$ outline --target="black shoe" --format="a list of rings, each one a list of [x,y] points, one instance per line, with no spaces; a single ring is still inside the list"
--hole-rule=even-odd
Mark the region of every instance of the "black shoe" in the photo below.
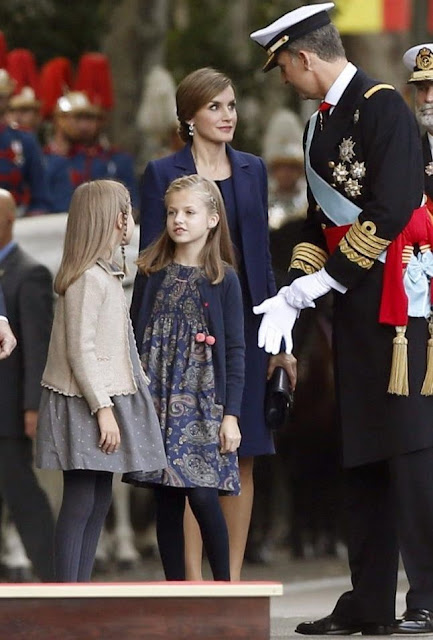
[[[401,634],[410,634],[433,633],[433,612],[425,609],[409,609],[403,614],[402,618],[396,620],[396,623],[394,629],[394,633]]]
[[[391,635],[393,632],[393,626],[389,625],[383,625],[376,623],[356,623],[338,618],[332,614],[321,619],[314,621],[300,623],[295,630],[298,633],[305,635],[351,635],[357,633],[361,633],[364,635]]]

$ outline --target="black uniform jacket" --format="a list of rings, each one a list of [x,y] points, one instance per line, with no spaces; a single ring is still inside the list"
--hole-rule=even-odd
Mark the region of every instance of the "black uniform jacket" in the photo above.
[[[433,159],[430,145],[427,133],[425,133],[422,139],[423,155],[424,168],[425,190],[426,195],[433,201]]]
[[[336,226],[322,212],[309,191],[309,210],[301,241],[294,249],[290,273],[290,280],[325,266],[329,274],[349,289],[345,294],[335,293],[333,334],[338,417],[341,427],[344,464],[349,467],[385,459],[397,454],[433,446],[433,398],[419,395],[426,368],[427,323],[424,318],[410,320],[407,328],[409,363],[409,398],[387,393],[392,355],[392,343],[396,328],[378,323],[382,283],[383,265],[377,258],[408,222],[412,211],[420,205],[424,184],[421,143],[415,118],[399,93],[386,85],[379,85],[358,69],[322,130],[317,126],[312,142],[310,156],[312,166],[318,174],[347,197],[361,209],[359,216],[346,233],[333,253],[329,255],[323,229]]]
[[[0,280],[6,303],[10,325],[17,339],[17,346],[8,358],[0,361],[0,437],[24,437],[24,410],[38,410],[41,391],[40,383],[46,359],[52,323],[53,303],[52,278],[48,269],[35,261],[17,245],[0,263]]]

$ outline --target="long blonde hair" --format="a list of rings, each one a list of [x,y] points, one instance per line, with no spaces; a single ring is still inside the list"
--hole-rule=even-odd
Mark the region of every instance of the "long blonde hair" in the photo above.
[[[205,245],[200,253],[200,261],[206,276],[212,284],[217,284],[223,280],[225,272],[225,265],[235,266],[235,260],[224,203],[220,191],[214,182],[196,174],[179,177],[171,183],[165,193],[164,202],[167,209],[171,194],[180,191],[190,189],[200,198],[205,205],[209,214],[218,214],[219,222],[215,227],[210,229]],[[140,253],[137,263],[139,270],[148,275],[164,268],[173,261],[176,245],[169,235],[166,228],[160,236],[148,247]]]
[[[54,284],[54,290],[60,295],[64,295],[66,289],[100,258],[106,257],[112,248],[113,231],[119,211],[125,214],[129,211],[130,197],[129,192],[122,183],[111,180],[96,180],[81,184],[74,191],[70,205],[65,236],[62,260]]]

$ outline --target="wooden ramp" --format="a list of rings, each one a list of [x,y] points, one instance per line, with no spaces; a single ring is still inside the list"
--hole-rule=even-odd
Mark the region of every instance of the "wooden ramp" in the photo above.
[[[249,582],[227,583],[203,582],[145,582],[139,583],[21,584],[0,584],[0,620],[1,638],[13,640],[197,640],[270,640],[270,597],[282,595],[283,591],[282,584],[274,582]]]

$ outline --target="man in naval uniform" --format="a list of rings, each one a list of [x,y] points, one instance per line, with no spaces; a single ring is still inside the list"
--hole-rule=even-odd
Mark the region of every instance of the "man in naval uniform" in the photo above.
[[[275,354],[283,338],[290,353],[292,327],[301,309],[313,306],[316,299],[330,291],[334,291],[333,344],[335,355],[335,375],[345,488],[344,508],[352,589],[342,595],[331,614],[316,621],[300,623],[295,631],[306,635],[349,634],[360,632],[366,635],[433,631],[433,397],[420,394],[426,370],[428,327],[425,317],[411,317],[395,341],[396,362],[407,347],[408,389],[396,374],[397,381],[389,382],[396,327],[380,322],[385,250],[403,231],[423,199],[423,171],[421,145],[416,120],[403,99],[391,85],[378,83],[347,61],[338,31],[330,22],[328,11],[335,5],[331,2],[300,7],[251,35],[269,54],[264,71],[279,67],[282,81],[292,85],[302,98],[323,101],[307,125],[304,138],[309,207],[305,228],[291,258],[289,284],[254,310],[264,314],[259,331],[259,345]],[[410,586],[404,618],[395,621],[395,600],[400,548]],[[401,263],[397,275],[402,278]]]
[[[407,51],[403,57],[403,62],[411,73],[408,83],[414,84],[415,92],[415,114],[418,122],[425,132],[422,139],[424,170],[425,192],[428,197],[428,207],[433,214],[433,100],[433,43],[427,43],[414,46]]]

